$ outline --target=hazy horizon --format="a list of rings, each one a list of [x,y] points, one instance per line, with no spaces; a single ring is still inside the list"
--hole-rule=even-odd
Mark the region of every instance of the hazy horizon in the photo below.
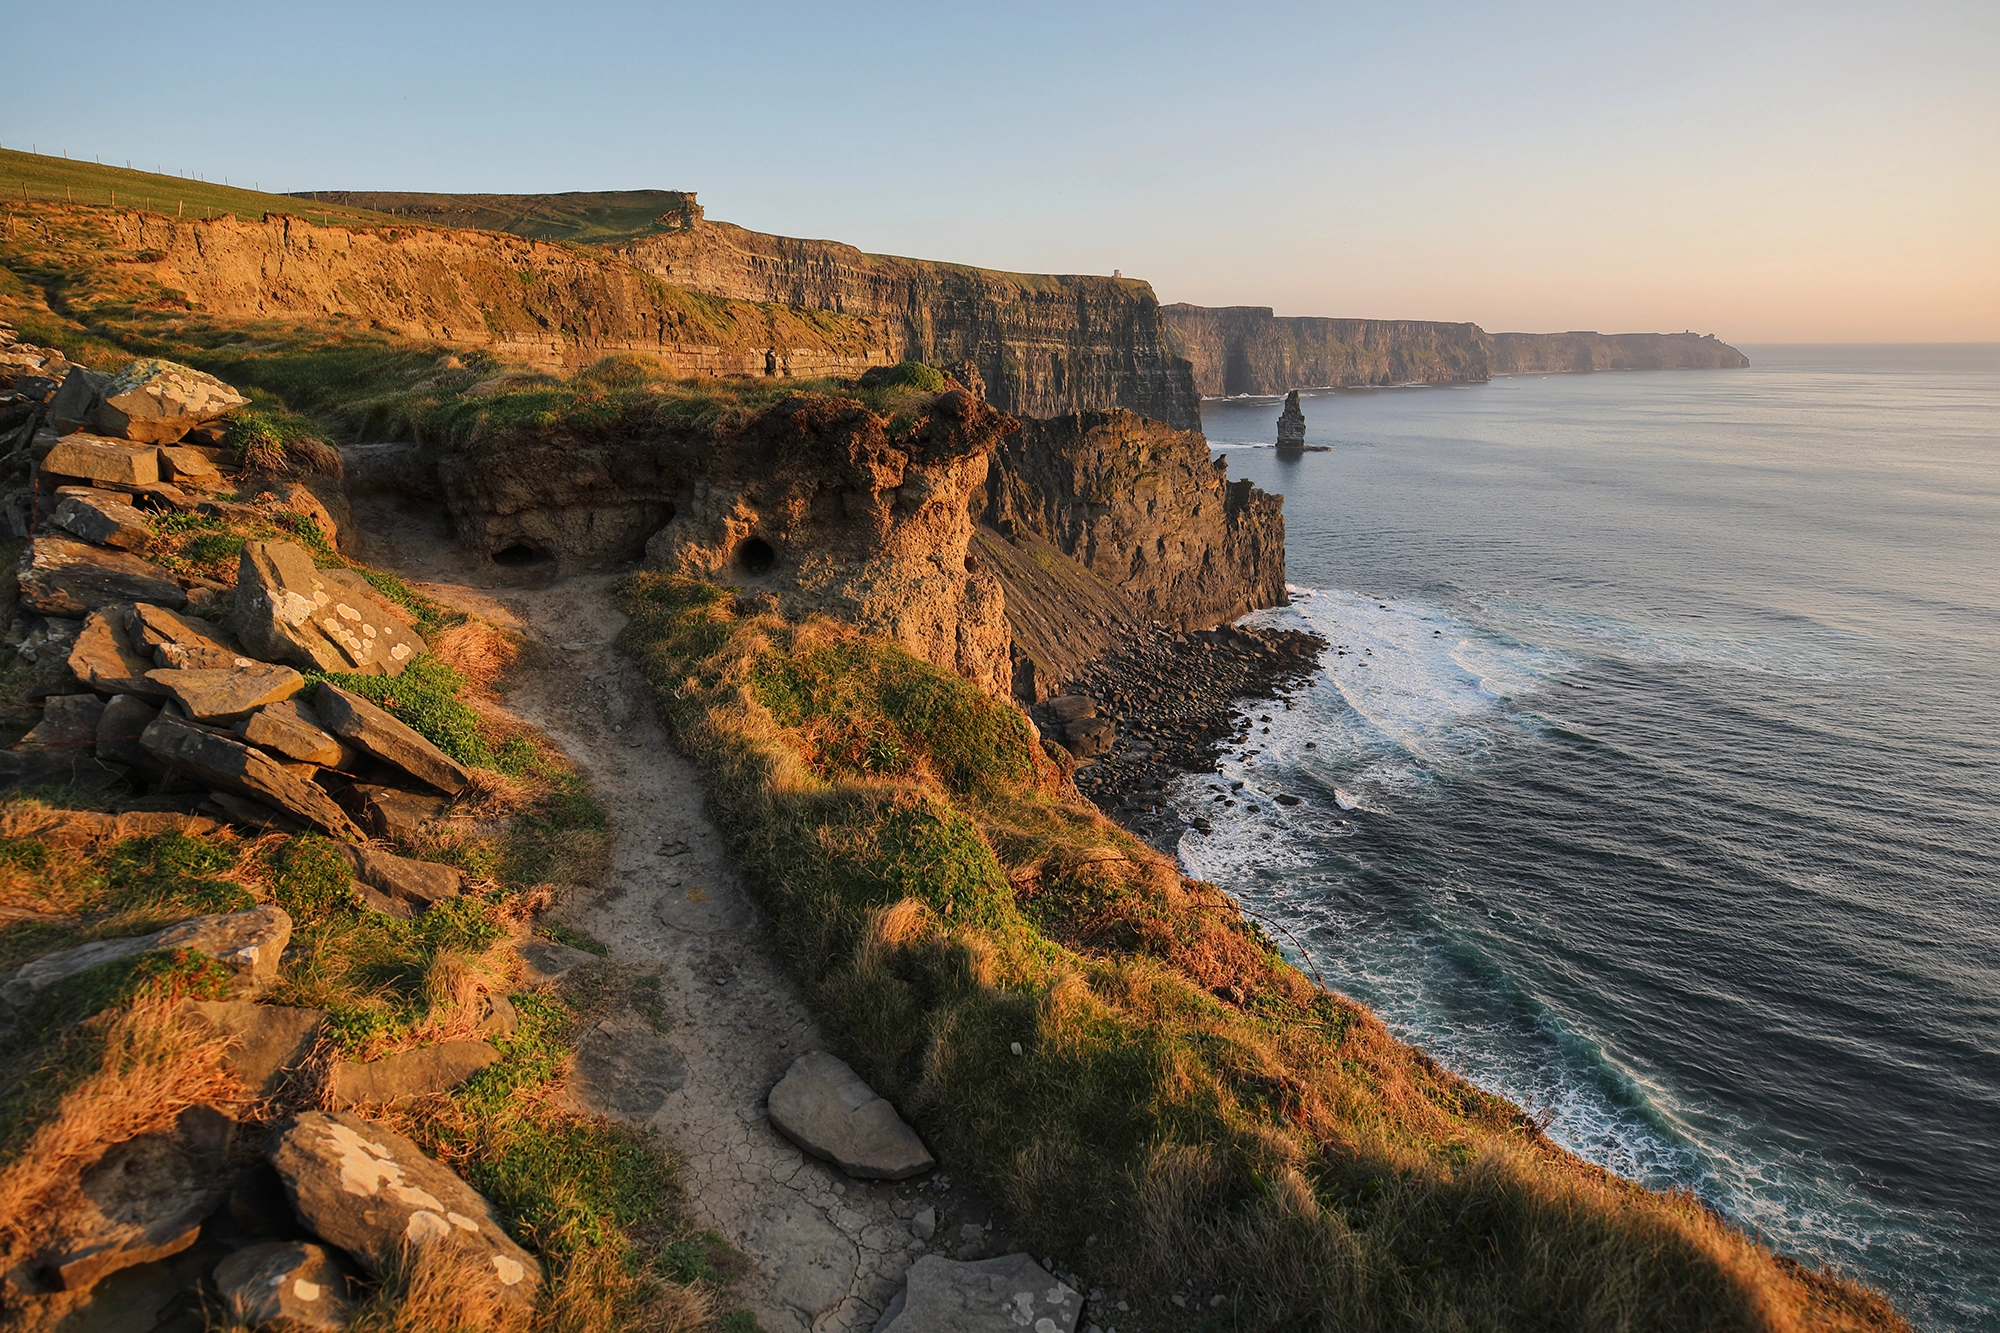
[[[1505,15],[1461,3],[1413,14],[1352,7],[1254,6],[1018,6],[1001,18],[896,4],[840,14],[783,3],[743,16],[707,7],[606,2],[571,8],[559,24],[523,5],[349,6],[339,19],[225,3],[164,10],[121,2],[92,6],[89,20],[163,67],[208,72],[171,96],[146,79],[104,81],[79,98],[61,61],[26,62],[0,98],[0,143],[289,191],[319,188],[513,193],[651,187],[696,190],[712,217],[773,233],[842,240],[866,250],[1027,272],[1101,272],[1147,278],[1163,302],[1272,307],[1278,314],[1467,321],[1493,331],[1708,331],[1734,344],[2000,341],[2000,9],[1939,1],[1900,7],[1693,4],[1662,14],[1537,5]],[[43,9],[14,20],[18,50],[58,50],[77,33],[77,11]]]

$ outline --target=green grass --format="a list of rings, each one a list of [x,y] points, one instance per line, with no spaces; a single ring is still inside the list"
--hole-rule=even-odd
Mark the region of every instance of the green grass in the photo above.
[[[630,647],[655,685],[663,718],[708,776],[711,803],[819,1016],[861,1073],[920,1127],[941,1158],[971,1170],[1031,1249],[1137,1295],[1149,1326],[1200,1328],[1209,1295],[1223,1294],[1228,1329],[1755,1329],[1900,1327],[1873,1292],[1786,1264],[1686,1196],[1657,1194],[1615,1179],[1552,1145],[1521,1110],[1462,1081],[1395,1039],[1366,1009],[1310,985],[1220,891],[1193,882],[1074,796],[1005,706],[889,644],[828,623],[737,617],[727,590],[645,572],[623,584]]]
[[[613,245],[682,227],[694,195],[679,191],[649,190],[574,192],[530,195],[355,191],[314,191],[308,196],[314,206],[323,203],[372,211],[427,225],[506,232],[538,240]]]
[[[137,208],[168,215],[201,218],[232,214],[244,220],[257,220],[267,213],[294,214],[314,221],[366,225],[395,224],[398,219],[367,209],[302,200],[290,196],[117,165],[110,165],[0,148],[0,201],[65,202],[106,207]]]

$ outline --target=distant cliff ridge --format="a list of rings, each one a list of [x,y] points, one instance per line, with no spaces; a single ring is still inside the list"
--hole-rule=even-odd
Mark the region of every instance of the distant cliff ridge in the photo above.
[[[1144,281],[1114,277],[1014,274],[960,265],[870,254],[842,243],[781,237],[698,219],[682,231],[645,237],[618,251],[636,268],[676,287],[699,293],[862,319],[889,328],[896,357],[949,367],[968,360],[977,367],[992,404],[1016,415],[1037,416],[1119,407],[1183,428],[1198,426],[1197,393],[1185,362],[1168,348],[1156,295]]]
[[[1202,396],[1277,395],[1293,389],[1422,383],[1481,383],[1494,375],[1599,370],[1734,368],[1749,364],[1740,352],[1712,337],[1691,334],[1487,333],[1475,324],[1277,316],[1267,307],[1208,308],[1179,304],[1160,307],[1171,350],[1188,359],[1196,388]]]
[[[1748,358],[1735,348],[1710,335],[1674,334],[1570,332],[1553,334],[1500,333],[1489,335],[1489,367],[1492,375],[1619,370],[1709,369],[1748,367]]]

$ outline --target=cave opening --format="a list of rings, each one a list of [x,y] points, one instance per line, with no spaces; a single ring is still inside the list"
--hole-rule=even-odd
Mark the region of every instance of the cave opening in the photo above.
[[[493,553],[491,559],[494,564],[511,567],[523,567],[545,563],[552,558],[550,554],[526,543],[516,543]]]
[[[758,577],[768,573],[776,564],[776,552],[768,542],[758,537],[750,537],[738,548],[737,559],[740,567],[744,573],[752,577]]]

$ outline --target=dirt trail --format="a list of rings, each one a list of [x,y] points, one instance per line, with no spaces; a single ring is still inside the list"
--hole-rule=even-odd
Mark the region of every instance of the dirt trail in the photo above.
[[[666,1042],[679,1054],[678,1087],[648,1121],[687,1162],[683,1177],[697,1224],[714,1230],[756,1262],[729,1292],[729,1304],[750,1309],[769,1333],[869,1329],[922,1249],[908,1221],[930,1202],[929,1189],[858,1182],[803,1154],[769,1125],[764,1097],[797,1055],[826,1045],[777,954],[717,830],[706,819],[698,774],[669,744],[637,669],[614,648],[624,621],[611,596],[612,575],[586,575],[549,580],[471,562],[446,540],[432,515],[379,513],[367,526],[364,557],[421,583],[427,592],[521,631],[534,644],[507,697],[509,708],[550,735],[590,777],[613,830],[612,869],[601,893],[559,908],[558,915],[608,944],[614,959],[660,978]]]

